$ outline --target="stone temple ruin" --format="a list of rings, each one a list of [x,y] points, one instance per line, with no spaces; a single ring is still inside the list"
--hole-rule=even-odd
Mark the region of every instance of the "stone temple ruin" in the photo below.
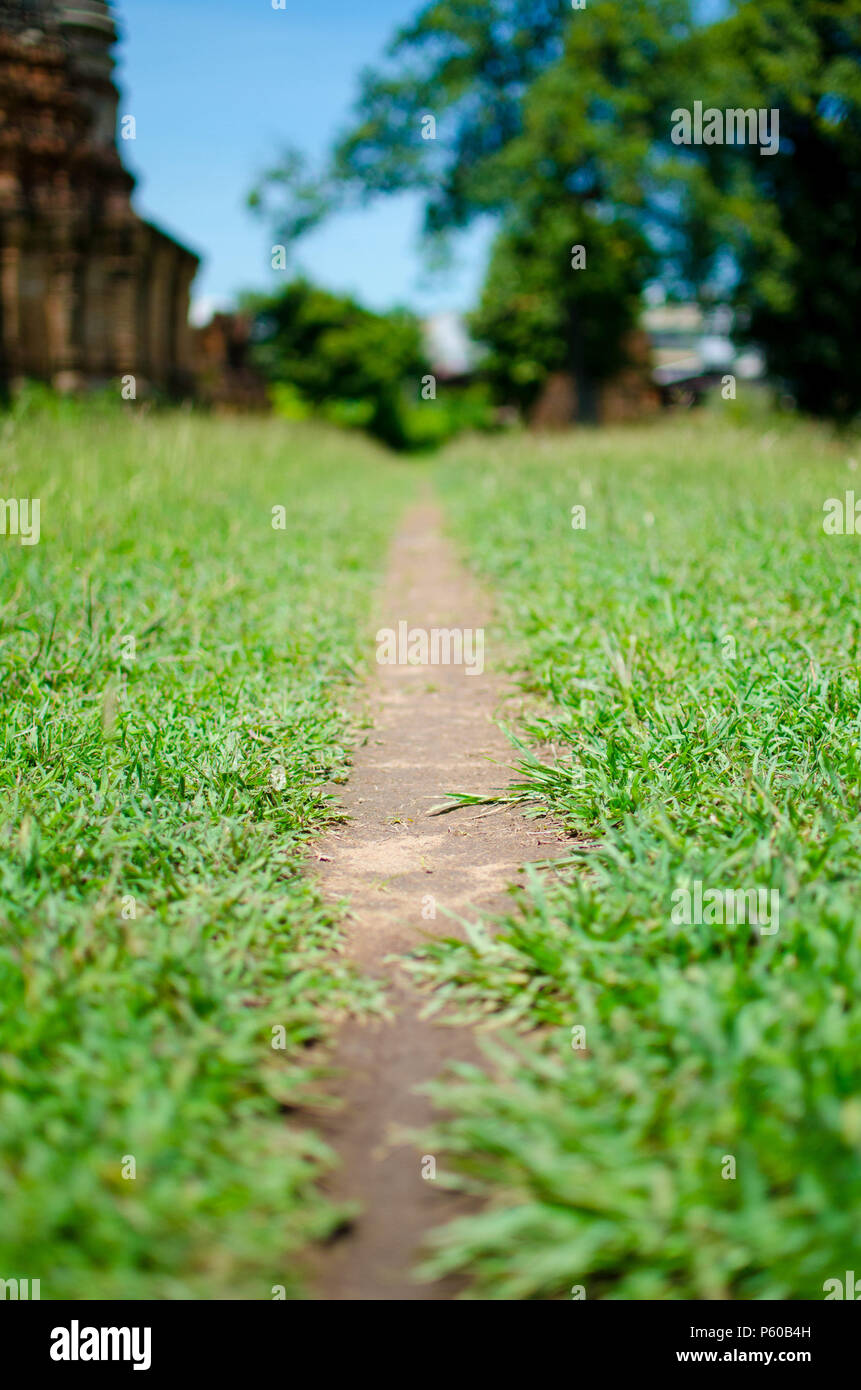
[[[199,263],[195,254],[137,215],[130,203],[136,180],[123,166],[117,147],[116,132],[119,95],[113,80],[113,47],[118,36],[110,5],[102,0],[0,0],[0,390],[8,390],[29,377],[68,391],[133,376],[138,392],[157,390],[176,397],[192,393],[196,347],[188,319],[190,288]]]

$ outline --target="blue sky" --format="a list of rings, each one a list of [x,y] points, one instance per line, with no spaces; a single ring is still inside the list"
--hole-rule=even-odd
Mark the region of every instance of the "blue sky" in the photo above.
[[[205,257],[193,291],[199,309],[230,300],[237,290],[278,283],[270,267],[271,234],[243,205],[249,186],[285,142],[321,156],[348,119],[361,68],[378,60],[389,38],[419,9],[418,0],[289,0],[286,10],[273,10],[271,0],[114,0],[122,32],[117,75],[121,90],[120,112],[136,118],[137,140],[121,143],[124,160],[140,180],[135,202],[139,211]],[[428,276],[418,244],[421,210],[418,200],[411,196],[381,201],[365,211],[336,218],[302,244],[298,261],[318,283],[353,293],[375,309],[403,303],[422,312],[471,306],[480,284],[489,236],[485,229],[469,233],[456,244],[455,265],[445,276]]]

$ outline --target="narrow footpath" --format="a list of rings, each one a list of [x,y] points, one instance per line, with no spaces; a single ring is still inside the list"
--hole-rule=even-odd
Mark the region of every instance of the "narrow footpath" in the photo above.
[[[438,1076],[450,1060],[482,1060],[472,1030],[420,1019],[424,998],[387,956],[407,953],[429,935],[462,935],[446,911],[469,917],[505,910],[508,885],[522,881],[521,865],[564,852],[564,837],[555,829],[508,808],[469,807],[434,816],[427,814],[454,789],[492,795],[511,781],[512,748],[493,721],[503,704],[507,686],[493,670],[494,651],[487,643],[484,674],[467,675],[464,666],[376,665],[368,694],[374,725],[356,755],[347,786],[337,789],[349,822],[332,830],[318,846],[322,890],[331,901],[349,901],[345,955],[362,971],[386,979],[394,1021],[372,1024],[349,1021],[338,1030],[332,1061],[338,1075],[332,1087],[344,1104],[335,1116],[315,1117],[314,1125],[339,1154],[340,1166],[325,1188],[336,1200],[359,1200],[363,1213],[354,1225],[315,1257],[313,1297],[324,1300],[444,1300],[457,1296],[458,1283],[417,1284],[410,1275],[426,1231],[473,1208],[470,1198],[447,1192],[422,1174],[422,1152],[403,1142],[397,1131],[423,1127],[432,1117],[430,1102],[415,1089]],[[379,628],[477,629],[488,626],[489,609],[443,535],[441,513],[425,503],[411,511],[397,534],[369,642]]]

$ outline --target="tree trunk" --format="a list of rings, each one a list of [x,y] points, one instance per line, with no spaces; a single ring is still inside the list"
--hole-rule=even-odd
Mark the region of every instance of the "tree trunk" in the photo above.
[[[574,418],[578,423],[591,424],[599,424],[599,385],[596,379],[590,372],[585,361],[579,311],[575,305],[570,305],[568,312],[568,324],[567,341],[569,369],[576,388],[576,405]]]

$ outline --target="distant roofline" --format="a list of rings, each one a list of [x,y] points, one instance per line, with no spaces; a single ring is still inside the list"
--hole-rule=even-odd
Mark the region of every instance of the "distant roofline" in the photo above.
[[[62,26],[69,27],[94,29],[107,34],[114,40],[117,36],[117,24],[111,9],[105,0],[80,0],[76,3],[59,3],[54,6],[56,16]]]
[[[143,225],[177,247],[195,261],[198,265],[202,264],[203,256],[189,247],[177,237],[149,219],[142,217],[138,214]]]

